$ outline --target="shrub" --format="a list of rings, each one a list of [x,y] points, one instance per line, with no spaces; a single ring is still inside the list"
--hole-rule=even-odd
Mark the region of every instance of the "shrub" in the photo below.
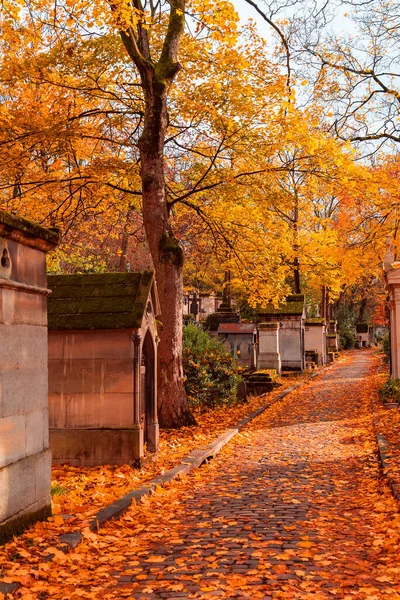
[[[357,339],[354,333],[351,328],[347,328],[345,329],[341,329],[339,333],[340,337],[340,344],[341,348],[346,349],[351,349],[355,347],[357,343]]]
[[[221,342],[211,337],[197,325],[189,324],[184,327],[183,334],[183,366],[185,378],[185,386],[191,406],[195,408],[214,408],[218,406],[228,405],[237,400],[237,388],[241,378],[239,374],[240,366]]]
[[[398,379],[389,378],[382,387],[379,391],[379,395],[382,401],[387,402],[395,402],[400,403],[400,380]]]
[[[386,362],[389,362],[390,358],[390,338],[388,333],[385,333],[381,340],[382,342],[382,349],[385,355]]]

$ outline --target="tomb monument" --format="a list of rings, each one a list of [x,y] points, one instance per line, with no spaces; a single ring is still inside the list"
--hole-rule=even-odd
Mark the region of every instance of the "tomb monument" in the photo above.
[[[5,541],[35,521],[47,518],[51,513],[50,483],[51,479],[51,456],[48,433],[47,308],[46,253],[55,248],[59,241],[59,231],[48,229],[0,210],[0,334],[1,346],[0,369],[0,543]]]

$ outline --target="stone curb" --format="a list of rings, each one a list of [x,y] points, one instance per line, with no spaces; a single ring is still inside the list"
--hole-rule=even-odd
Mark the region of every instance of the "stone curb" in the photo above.
[[[378,452],[379,460],[383,473],[383,474],[387,481],[394,497],[400,505],[400,485],[398,484],[393,476],[393,473],[390,461],[391,456],[390,453],[390,448],[388,442],[383,434],[376,434],[376,439],[378,447]],[[376,422],[374,418],[374,424],[376,430]]]
[[[389,444],[384,435],[380,433],[377,433],[378,429],[378,423],[375,416],[375,412],[376,405],[373,397],[371,402],[372,408],[373,424],[378,451],[378,461],[384,476],[395,499],[400,505],[400,487],[393,477],[390,461],[390,449]],[[384,366],[382,357],[380,357],[380,363],[375,371],[379,372],[382,368]]]
[[[236,427],[228,429],[205,448],[192,450],[190,454],[182,459],[181,463],[159,476],[150,481],[147,485],[132,491],[99,511],[89,524],[89,530],[96,533],[105,522],[119,519],[133,503],[137,503],[147,496],[152,494],[158,486],[162,486],[189,473],[217,455],[223,447],[249,423],[273,405],[307,382],[307,380],[296,384],[280,393],[269,403],[254,411],[237,423]],[[60,549],[66,553],[74,549],[83,541],[84,537],[79,531],[68,534],[60,535]],[[337,362],[327,366],[310,376],[310,379],[323,374],[341,361]]]

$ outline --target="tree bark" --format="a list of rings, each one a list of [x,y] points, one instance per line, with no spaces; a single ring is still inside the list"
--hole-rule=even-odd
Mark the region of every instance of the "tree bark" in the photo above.
[[[361,300],[359,308],[359,312],[357,320],[357,323],[363,323],[365,319],[365,314],[367,306],[367,298],[365,297]]]
[[[162,329],[158,351],[158,416],[161,427],[172,428],[194,423],[194,419],[190,411],[185,391],[182,365],[183,289],[183,251],[172,232],[165,189],[164,158],[165,135],[168,124],[167,101],[168,91],[180,67],[177,61],[177,52],[184,25],[184,0],[171,1],[169,24],[160,58],[156,63],[151,60],[147,30],[138,24],[136,33],[131,29],[127,32],[121,31],[122,41],[140,73],[145,102],[145,109],[142,133],[139,142],[142,186],[143,220],[147,238],[155,269],[161,308]],[[141,8],[140,2],[135,2],[136,8]]]
[[[301,294],[300,272],[300,266],[298,257],[295,257],[294,262],[294,280],[295,294]]]
[[[127,260],[127,252],[129,240],[129,235],[124,231],[122,238],[121,248],[121,252],[119,264],[119,271],[124,271],[126,270]]]
[[[295,191],[294,198],[295,202],[294,203],[293,226],[294,238],[294,243],[293,245],[295,256],[293,263],[294,271],[294,278],[295,294],[301,294],[300,270],[299,249],[299,234],[298,230],[299,216],[299,200],[298,196],[297,191]]]
[[[321,292],[321,318],[327,319],[326,308],[326,286],[324,285],[322,285]]]

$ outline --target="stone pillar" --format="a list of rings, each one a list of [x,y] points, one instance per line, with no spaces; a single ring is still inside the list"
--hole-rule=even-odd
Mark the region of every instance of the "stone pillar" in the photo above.
[[[385,282],[385,286],[389,296],[389,300],[388,304],[390,312],[390,376],[396,379],[400,379],[400,262],[394,259],[393,247],[390,238],[387,238],[386,254],[384,258],[383,266]]]
[[[136,334],[133,335],[134,351],[134,367],[133,371],[134,385],[133,412],[133,442],[134,448],[133,450],[134,456],[140,460],[144,454],[144,437],[140,422],[140,393],[141,371],[141,348],[142,336]]]
[[[258,351],[257,368],[258,370],[265,369],[275,369],[279,375],[281,372],[281,359],[279,349],[279,323],[275,322],[269,323],[260,323],[258,326],[259,346]]]
[[[59,240],[59,232],[47,229],[0,210],[0,336],[1,344],[0,367],[0,543],[20,532],[27,526],[37,520],[47,518],[51,513],[50,483],[51,479],[51,453],[49,449],[48,405],[47,328],[47,309],[46,252],[55,248]]]
[[[157,452],[159,447],[159,431],[158,412],[157,389],[157,383],[158,379],[157,366],[158,363],[157,358],[157,347],[158,343],[154,343],[153,370],[152,404],[151,419],[147,429],[147,444],[149,452]]]
[[[390,376],[395,379],[400,379],[400,278],[396,283],[391,282],[389,289],[389,294],[390,298],[389,302],[390,316],[390,336],[391,356],[390,365],[391,369]],[[400,274],[400,268],[399,270],[399,276]]]

